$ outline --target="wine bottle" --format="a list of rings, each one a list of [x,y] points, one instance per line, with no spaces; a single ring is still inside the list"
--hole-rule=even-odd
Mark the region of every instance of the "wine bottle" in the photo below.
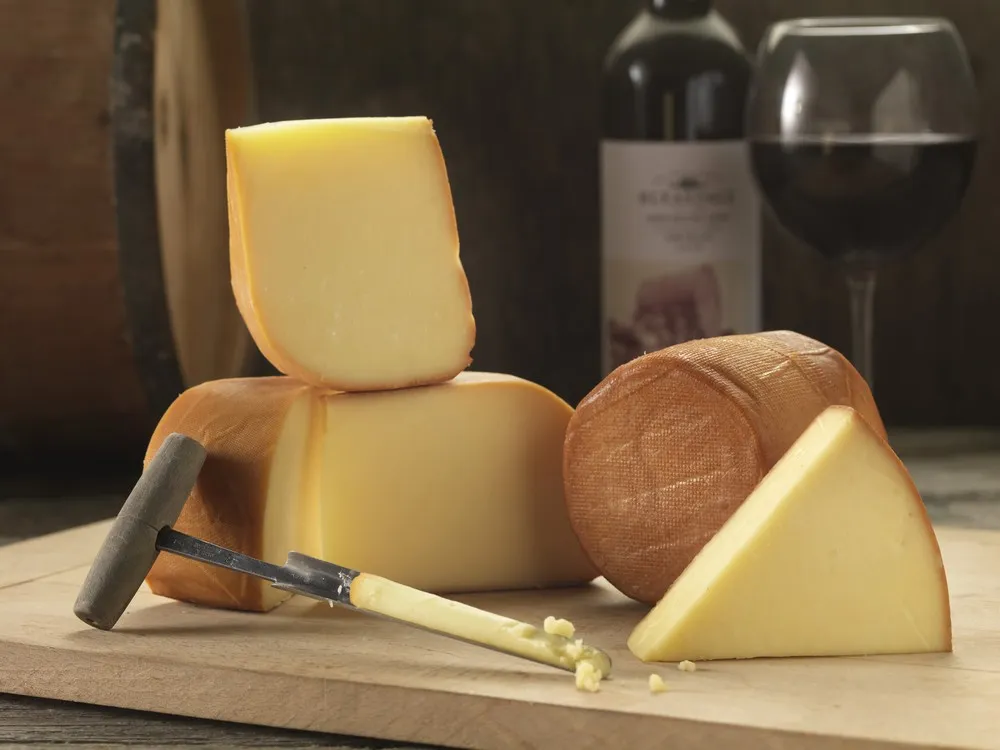
[[[604,373],[644,353],[696,338],[757,331],[761,326],[760,203],[744,136],[744,114],[752,70],[750,60],[734,30],[706,0],[645,0],[644,6],[619,35],[608,52],[603,70],[601,145],[602,365]]]

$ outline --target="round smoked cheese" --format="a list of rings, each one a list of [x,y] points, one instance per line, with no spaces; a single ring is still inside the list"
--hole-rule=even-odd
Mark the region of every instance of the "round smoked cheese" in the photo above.
[[[568,426],[564,450],[564,480],[570,520],[581,544],[601,574],[622,593],[640,602],[655,603],[813,420],[829,405],[851,405],[883,439],[887,436],[870,389],[857,370],[837,350],[796,332],[777,331],[694,340],[649,353],[618,367],[582,400]]]

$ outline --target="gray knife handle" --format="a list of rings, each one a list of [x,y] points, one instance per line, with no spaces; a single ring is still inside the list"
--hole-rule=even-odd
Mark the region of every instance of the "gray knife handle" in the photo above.
[[[84,622],[98,629],[109,630],[114,626],[142,584],[157,557],[156,537],[160,530],[175,523],[195,483],[206,457],[206,449],[196,440],[173,432],[165,440],[129,495],[111,528],[91,567],[74,605],[74,613]]]

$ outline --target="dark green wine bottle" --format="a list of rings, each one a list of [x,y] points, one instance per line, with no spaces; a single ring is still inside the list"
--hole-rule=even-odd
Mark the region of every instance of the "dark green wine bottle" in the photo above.
[[[691,339],[760,330],[760,203],[751,171],[744,128],[744,113],[752,72],[751,62],[734,30],[706,0],[649,0],[614,42],[606,58],[602,84],[601,195],[602,252],[602,366],[605,373],[640,354]]]

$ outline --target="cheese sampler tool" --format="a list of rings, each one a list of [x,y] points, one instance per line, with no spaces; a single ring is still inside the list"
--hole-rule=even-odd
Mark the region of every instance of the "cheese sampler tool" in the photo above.
[[[111,630],[134,597],[161,551],[270,581],[275,588],[396,621],[468,643],[573,672],[582,666],[605,677],[611,673],[611,661],[607,654],[577,640],[546,632],[540,628],[378,577],[290,550],[284,565],[270,563],[172,529],[196,481],[207,454],[200,442],[175,432],[167,437],[130,493],[97,554],[74,604],[74,614],[88,625],[101,630]]]

